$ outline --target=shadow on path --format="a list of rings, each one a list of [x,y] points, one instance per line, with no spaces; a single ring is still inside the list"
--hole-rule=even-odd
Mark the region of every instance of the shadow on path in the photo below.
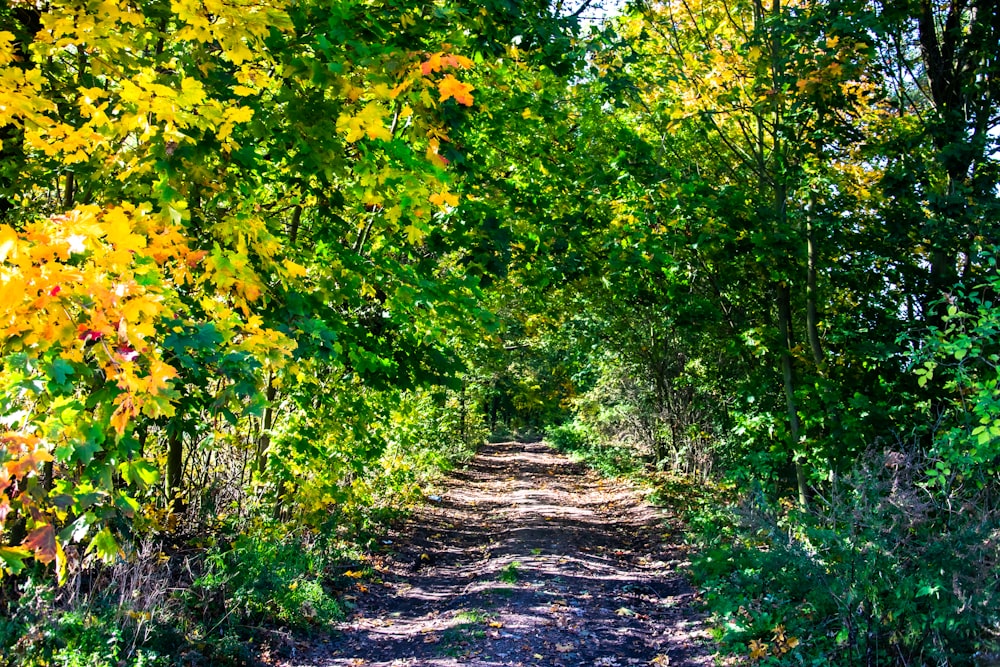
[[[295,662],[300,665],[345,666],[432,666],[459,665],[513,667],[532,665],[616,667],[630,665],[712,665],[701,617],[690,607],[693,591],[677,571],[684,554],[671,540],[670,527],[660,512],[643,502],[636,491],[621,483],[605,480],[542,443],[501,443],[486,445],[464,470],[457,471],[444,480],[442,498],[418,509],[399,534],[391,536],[399,551],[385,564],[382,582],[359,585],[356,611],[332,643]]]

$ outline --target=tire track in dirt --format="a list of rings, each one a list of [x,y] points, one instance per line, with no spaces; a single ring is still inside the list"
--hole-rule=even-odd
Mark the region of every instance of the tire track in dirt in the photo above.
[[[624,483],[605,480],[542,443],[509,443],[487,444],[467,466],[443,480],[441,497],[420,507],[390,540],[399,550],[381,564],[383,580],[357,586],[356,609],[331,642],[314,647],[288,664],[303,667],[473,666],[478,667],[680,665],[712,665],[709,642],[702,617],[692,607],[694,592],[677,569],[685,558],[667,518]]]

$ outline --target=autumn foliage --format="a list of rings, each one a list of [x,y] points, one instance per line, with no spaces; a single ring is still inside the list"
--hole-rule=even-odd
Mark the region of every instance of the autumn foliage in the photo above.
[[[227,440],[219,416],[232,428],[248,418],[276,429],[272,401],[287,376],[305,373],[310,360],[297,358],[299,336],[321,336],[336,368],[376,369],[382,351],[337,338],[336,326],[320,335],[303,312],[296,329],[288,300],[315,299],[344,314],[369,307],[389,308],[383,295],[417,279],[398,262],[421,246],[445,208],[459,205],[447,175],[448,124],[459,118],[444,105],[473,106],[473,84],[460,80],[473,65],[469,58],[446,50],[400,50],[391,43],[358,45],[332,24],[319,34],[321,9],[276,2],[183,1],[134,3],[111,0],[99,2],[16,2],[4,11],[0,34],[0,121],[4,167],[0,189],[0,319],[3,329],[3,424],[0,477],[1,571],[18,572],[31,557],[66,573],[67,549],[114,560],[119,550],[116,516],[140,523],[158,507],[181,508],[170,499],[190,487],[177,466],[195,437]],[[265,474],[268,446],[256,441],[257,474]],[[405,12],[394,19],[401,35],[410,24]]]

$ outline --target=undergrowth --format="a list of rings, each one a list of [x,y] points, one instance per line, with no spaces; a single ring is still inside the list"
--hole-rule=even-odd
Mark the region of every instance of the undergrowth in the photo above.
[[[550,430],[546,439],[559,449],[607,475],[636,477],[653,488],[653,501],[676,510],[686,526],[686,541],[692,548],[690,574],[712,619],[714,637],[723,653],[759,665],[971,666],[1000,664],[1000,517],[995,480],[955,479],[944,489],[925,472],[936,468],[917,452],[899,450],[867,455],[853,470],[815,496],[807,512],[789,498],[772,499],[755,483],[707,481],[680,474],[637,468],[617,447],[605,445],[575,421]]]
[[[545,439],[560,451],[569,455],[572,460],[582,462],[607,476],[630,476],[640,472],[643,468],[641,460],[636,457],[634,449],[627,446],[607,443],[587,424],[577,420],[572,420],[546,430]]]
[[[659,498],[683,512],[694,554],[690,571],[714,620],[715,636],[723,651],[761,665],[995,665],[1000,652],[1000,523],[989,488],[972,486],[944,496],[928,491],[923,461],[899,451],[870,457],[830,488],[828,497],[816,497],[809,511],[801,511],[788,499],[770,501],[760,489],[697,483],[670,476],[655,477]]]
[[[0,663],[8,667],[21,666],[109,667],[163,665],[255,665],[254,645],[268,645],[279,652],[292,635],[322,630],[329,622],[341,618],[344,612],[337,596],[336,564],[343,551],[311,534],[282,534],[277,524],[259,528],[256,532],[202,547],[148,539],[110,565],[95,563],[76,569],[63,586],[56,586],[42,570],[8,583],[6,616],[0,623],[0,643],[5,647]]]
[[[64,584],[56,585],[52,565],[35,564],[16,577],[0,578],[0,667],[240,667],[260,664],[261,655],[287,656],[298,639],[329,631],[351,605],[346,591],[358,584],[353,579],[368,569],[380,535],[444,471],[470,456],[481,434],[462,442],[446,437],[447,425],[431,424],[405,432],[383,452],[376,467],[351,481],[351,503],[316,504],[306,521],[290,521],[291,507],[271,504],[225,515],[172,515],[144,535],[123,543],[111,562],[102,562],[95,553],[68,553],[70,565]]]

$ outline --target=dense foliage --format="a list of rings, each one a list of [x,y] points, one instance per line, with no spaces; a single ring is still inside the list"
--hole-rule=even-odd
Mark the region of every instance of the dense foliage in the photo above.
[[[428,476],[492,433],[538,430],[618,471],[646,471],[728,481],[741,490],[691,508],[702,556],[694,564],[726,647],[755,661],[777,663],[964,664],[1000,657],[1000,525],[997,513],[1000,416],[996,238],[1000,238],[1000,8],[996,1],[694,0],[631,3],[612,16],[596,3],[333,0],[13,0],[0,9],[0,571],[1,639],[17,660],[66,664],[94,643],[98,664],[169,662],[167,628],[185,627],[186,650],[238,664],[244,640],[271,627],[306,628],[339,615],[334,593],[371,522],[417,494]],[[137,607],[124,591],[155,578],[187,593]],[[96,618],[113,618],[128,636],[98,637]],[[220,628],[232,647],[202,639]]]

